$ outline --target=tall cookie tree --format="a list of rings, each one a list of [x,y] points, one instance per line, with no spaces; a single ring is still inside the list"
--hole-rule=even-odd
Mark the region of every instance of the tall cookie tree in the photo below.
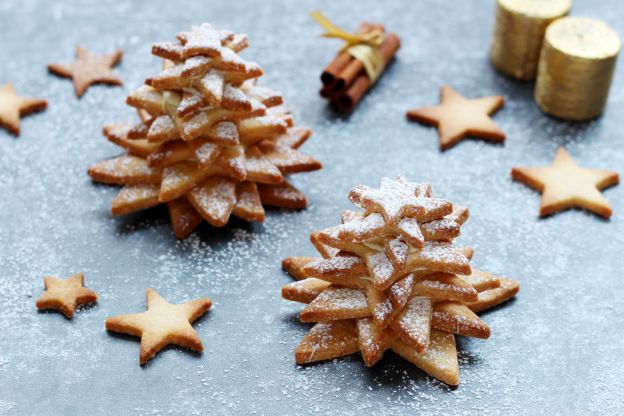
[[[306,208],[306,197],[286,180],[286,175],[321,169],[319,162],[297,150],[311,134],[310,128],[293,127],[293,118],[283,104],[283,96],[267,88],[256,86],[256,80],[264,74],[259,65],[243,59],[237,54],[248,46],[248,36],[216,29],[205,23],[176,35],[177,41],[153,44],[152,53],[164,59],[163,72],[145,80],[145,85],[130,93],[125,102],[138,110],[141,120],[138,124],[112,124],[104,127],[104,135],[112,142],[127,150],[127,154],[92,165],[88,173],[94,181],[124,186],[112,202],[112,215],[122,215],[149,208],[162,203],[167,204],[175,235],[180,239],[189,236],[204,219],[214,227],[223,227],[233,215],[248,221],[263,221],[265,216],[264,206],[292,209]]]
[[[443,199],[432,198],[430,185],[384,178],[379,189],[361,185],[355,187],[349,194],[350,200],[363,210],[343,212],[341,225],[312,233],[311,240],[323,258],[291,257],[284,260],[283,267],[299,281],[283,286],[282,295],[285,299],[308,304],[300,314],[300,321],[316,323],[295,350],[295,357],[298,365],[331,359],[359,352],[368,367],[380,360],[386,350],[391,350],[439,380],[451,385],[459,384],[459,366],[454,335],[482,338],[490,337],[490,327],[475,314],[514,297],[520,288],[518,282],[473,269],[469,264],[473,250],[453,247],[453,239],[460,234],[460,226],[468,219],[468,210]]]

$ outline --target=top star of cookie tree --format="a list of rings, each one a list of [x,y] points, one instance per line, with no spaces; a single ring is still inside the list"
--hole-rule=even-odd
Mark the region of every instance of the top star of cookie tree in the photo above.
[[[298,346],[295,353],[297,363],[302,364],[348,355],[359,351],[367,366],[373,366],[389,348],[431,375],[448,384],[459,384],[459,369],[454,334],[488,339],[491,329],[475,313],[495,306],[514,296],[519,288],[518,283],[510,279],[501,278],[471,268],[469,262],[473,250],[454,248],[452,240],[460,234],[460,226],[468,219],[468,210],[443,199],[432,198],[430,185],[409,182],[401,178],[394,180],[384,178],[379,189],[358,185],[349,194],[349,199],[361,208],[362,212],[344,211],[343,224],[312,234],[311,239],[323,258],[290,257],[284,260],[284,268],[299,281],[283,286],[282,293],[283,298],[308,304],[300,315],[300,321],[316,323]]]
[[[283,104],[282,95],[256,84],[256,79],[264,73],[258,64],[244,60],[237,54],[248,46],[248,36],[216,29],[206,23],[176,35],[177,41],[153,44],[152,53],[164,59],[164,71],[146,79],[145,85],[130,93],[125,102],[139,111],[142,121],[137,124],[114,124],[104,127],[104,134],[109,140],[126,149],[128,154],[95,164],[88,171],[94,181],[124,186],[112,203],[112,215],[121,215],[167,203],[175,235],[180,238],[186,237],[204,220],[217,227],[225,226],[231,214],[249,221],[263,221],[265,214],[263,205],[292,209],[304,208],[307,204],[306,197],[286,180],[285,175],[315,170],[322,166],[319,162],[297,150],[311,134],[311,129],[293,127],[293,118]]]

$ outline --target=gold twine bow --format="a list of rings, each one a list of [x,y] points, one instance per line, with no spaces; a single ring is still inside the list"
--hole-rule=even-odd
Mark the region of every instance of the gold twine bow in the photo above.
[[[350,33],[341,29],[336,26],[319,12],[314,12],[310,15],[327,31],[321,37],[344,39],[345,44],[340,52],[346,52],[354,58],[361,62],[370,80],[374,83],[384,70],[385,62],[380,51],[380,47],[384,39],[384,31],[380,29],[376,29],[368,33],[362,34],[358,34]]]

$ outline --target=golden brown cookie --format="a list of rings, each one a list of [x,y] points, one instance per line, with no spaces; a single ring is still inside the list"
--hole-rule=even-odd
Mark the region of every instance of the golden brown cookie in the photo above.
[[[354,289],[334,286],[330,286],[321,292],[315,299],[311,301],[301,313],[300,318],[301,322],[314,322],[340,320],[365,317],[370,315],[370,311],[364,291],[359,289]]]
[[[116,158],[106,160],[93,165],[89,168],[88,172],[92,179],[103,183],[123,185],[136,185],[159,184],[163,175],[162,169],[149,167],[146,160],[132,155],[123,155]]]
[[[0,126],[4,127],[14,135],[19,136],[20,130],[20,117],[27,115],[33,112],[44,110],[47,106],[47,100],[19,96],[15,94],[14,87],[9,82],[0,88]]]
[[[65,280],[50,276],[43,277],[46,290],[40,298],[36,302],[37,309],[55,309],[61,311],[68,319],[72,318],[77,307],[84,304],[92,303],[97,301],[97,295],[94,291],[84,287],[84,273],[77,273],[77,274]]]
[[[619,176],[617,172],[599,169],[591,169],[579,167],[564,148],[560,147],[557,152],[554,162],[551,166],[529,168],[523,167],[514,167],[511,172],[512,178],[543,193],[540,208],[540,216],[546,216],[562,210],[574,207],[585,209],[608,219],[612,214],[612,209],[599,190],[619,184]]]
[[[485,323],[470,309],[462,303],[449,301],[441,301],[434,305],[432,317],[432,327],[439,330],[450,333],[455,333],[460,335],[486,339],[490,337],[490,327]]]
[[[149,208],[159,204],[159,190],[158,185],[149,184],[147,185],[128,185],[124,186],[114,199],[112,203],[111,211],[114,216],[124,215]]]
[[[293,282],[282,287],[282,298],[303,303],[309,303],[311,302],[326,289],[332,284],[326,281],[314,278],[303,278],[305,279]]]
[[[315,323],[309,333],[305,335],[301,342],[297,347],[295,353],[296,364],[306,364],[318,361],[327,360],[352,354],[358,351],[358,339],[354,319]]]
[[[477,290],[469,283],[460,277],[456,275],[448,273],[433,273],[417,278],[412,288],[412,295],[423,295],[438,299],[444,299],[462,302],[467,302],[476,301],[478,297]]]
[[[431,298],[424,296],[415,296],[407,303],[395,320],[391,323],[391,327],[400,338],[406,343],[414,348],[419,353],[423,353],[429,345],[432,313],[432,303]]]
[[[483,292],[483,291],[496,288],[500,286],[500,279],[496,276],[490,273],[472,268],[472,273],[469,275],[465,275],[459,276],[474,288],[478,292]]]
[[[399,338],[395,338],[391,347],[394,352],[405,359],[432,376],[445,383],[454,386],[459,384],[459,366],[454,335],[440,331],[431,330],[429,348],[422,354],[418,352]]]
[[[398,224],[402,219],[409,218],[424,219],[431,215],[432,211],[439,217],[452,213],[452,205],[449,201],[434,199],[427,196],[430,191],[430,186],[408,181],[401,177],[395,180],[388,178],[382,178],[380,188],[374,188],[364,185],[357,185],[349,194],[349,199],[355,204],[361,207],[368,213],[376,212],[381,213],[387,223],[392,224]]]
[[[298,280],[302,280],[308,277],[303,271],[303,268],[306,264],[322,260],[321,258],[315,257],[293,256],[285,258],[282,262],[282,267],[284,271],[285,271],[293,277]]]
[[[147,157],[152,153],[159,149],[159,145],[156,143],[150,143],[145,139],[130,139],[128,136],[133,126],[130,124],[124,124],[120,123],[118,124],[110,124],[104,127],[103,133],[109,141],[125,149],[127,149],[130,154],[141,157]]]
[[[157,293],[155,289],[148,288],[146,292],[147,296],[147,312],[115,316],[106,320],[106,329],[113,332],[119,332],[139,337],[141,338],[140,355],[140,364],[144,364],[153,357],[156,353],[169,344],[174,344],[200,352],[204,349],[201,340],[191,325],[194,321],[200,317],[211,307],[212,303],[208,297],[194,300],[181,304],[174,305],[169,303]]]
[[[480,292],[477,301],[465,304],[474,312],[478,313],[495,307],[514,297],[518,292],[520,288],[519,282],[508,278],[499,278],[500,282],[500,286],[499,287]]]
[[[116,74],[112,72],[112,68],[118,64],[122,56],[122,50],[116,49],[113,53],[105,55],[97,55],[93,54],[81,46],[77,46],[76,51],[77,60],[72,64],[64,64],[52,63],[48,65],[48,70],[57,75],[73,79],[73,83],[76,95],[79,97],[85,92],[88,87],[96,83],[102,83],[112,85],[122,85],[122,81]]]
[[[168,202],[167,205],[174,234],[177,238],[182,239],[186,238],[189,235],[200,225],[203,220],[201,216],[192,206],[185,197],[181,197]]]
[[[371,318],[361,318],[363,319],[358,319],[356,323],[359,349],[366,366],[371,367],[382,357],[384,353],[390,346],[393,339],[396,338],[392,330],[388,328],[381,328],[375,324]]]
[[[408,110],[407,115],[408,119],[436,126],[439,132],[440,148],[445,150],[453,146],[466,137],[473,136],[496,142],[504,142],[505,135],[489,117],[504,105],[504,96],[491,96],[474,99],[468,99],[462,96],[449,86],[442,86],[441,91],[441,102],[439,106]]]

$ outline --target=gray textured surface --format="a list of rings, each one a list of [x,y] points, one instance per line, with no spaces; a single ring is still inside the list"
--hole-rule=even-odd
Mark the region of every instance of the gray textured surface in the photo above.
[[[564,144],[581,165],[621,170],[623,157],[624,65],[619,64],[606,114],[594,123],[573,125],[543,116],[531,100],[532,85],[510,81],[491,70],[486,58],[493,18],[493,1],[360,1],[355,13],[343,2],[136,1],[102,0],[92,2],[4,0],[0,4],[0,82],[12,81],[19,93],[49,98],[49,110],[23,119],[21,138],[0,135],[0,415],[117,414],[142,415],[243,414],[558,414],[621,413],[624,404],[619,385],[624,374],[622,328],[624,324],[624,287],[621,283],[624,209],[624,186],[605,192],[616,212],[610,222],[576,210],[538,221],[539,195],[508,178],[511,166],[549,164],[558,145]],[[265,68],[263,83],[283,92],[299,123],[312,126],[316,133],[303,150],[325,162],[324,170],[295,178],[309,197],[310,209],[297,213],[271,212],[263,226],[236,222],[222,231],[206,227],[184,242],[175,241],[163,209],[119,220],[107,213],[116,189],[92,184],[85,173],[89,164],[120,153],[99,134],[106,122],[133,120],[134,112],[123,104],[125,94],[160,67],[148,52],[152,42],[171,39],[176,32],[204,20],[223,28],[250,33],[252,47],[244,54]],[[432,183],[435,193],[469,206],[472,216],[463,231],[462,242],[476,247],[475,266],[521,280],[522,290],[516,301],[484,316],[494,332],[488,341],[460,339],[462,385],[450,390],[389,353],[375,368],[366,369],[357,356],[302,368],[295,366],[292,351],[308,328],[295,320],[300,305],[281,300],[279,290],[289,279],[280,269],[280,260],[287,255],[314,253],[308,241],[309,231],[338,223],[340,210],[349,207],[345,193],[358,182],[376,186],[380,177],[400,174]],[[320,31],[307,15],[315,7],[348,29],[364,19],[383,22],[404,39],[398,58],[353,116],[344,120],[334,117],[317,94],[319,73],[339,45],[316,37]],[[165,349],[145,368],[138,365],[138,341],[105,333],[103,320],[110,315],[144,310],[145,287],[154,286],[171,302],[209,295],[216,307],[195,325],[206,347],[201,356],[176,348]],[[469,140],[443,154],[438,151],[436,130],[405,121],[405,109],[436,103],[442,83],[449,83],[469,97],[503,93],[508,104],[494,119],[509,135],[504,147]],[[78,42],[100,53],[121,46],[126,54],[117,70],[126,83],[123,88],[93,87],[78,101],[69,81],[47,75],[45,65],[52,61],[71,61]],[[67,276],[84,270],[88,286],[100,293],[99,305],[80,311],[71,323],[58,313],[37,313],[33,303],[42,291],[42,275]],[[624,19],[624,8],[618,0],[575,1],[574,14],[602,18],[617,29]]]

